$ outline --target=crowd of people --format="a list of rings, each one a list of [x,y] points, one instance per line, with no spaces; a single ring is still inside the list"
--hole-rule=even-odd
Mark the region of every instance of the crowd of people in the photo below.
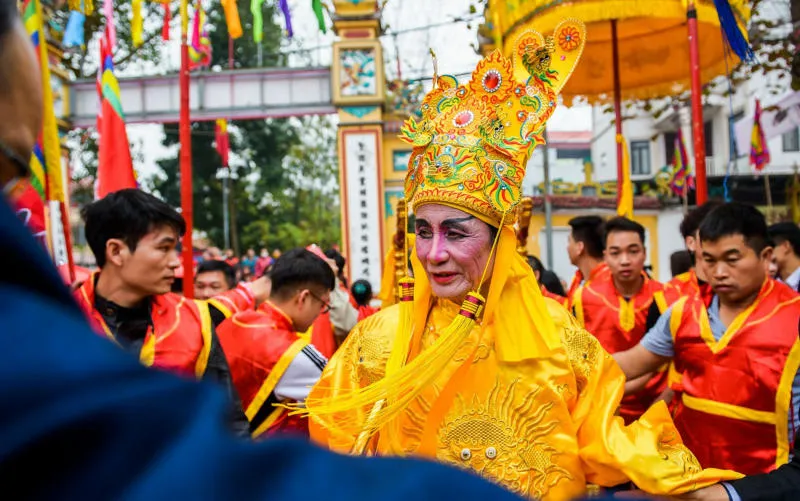
[[[225,498],[324,499],[572,499],[601,491],[626,497],[656,495],[702,500],[787,500],[800,498],[800,459],[796,456],[800,414],[800,230],[793,222],[769,226],[755,206],[712,201],[688,211],[681,225],[690,267],[665,284],[648,275],[645,229],[632,218],[588,215],[571,219],[567,253],[577,272],[567,288],[536,258],[518,252],[515,217],[524,169],[566,78],[576,63],[575,44],[557,44],[543,53],[533,36],[519,41],[529,80],[518,84],[509,61],[496,53],[481,62],[465,87],[439,76],[423,103],[420,121],[408,120],[400,136],[413,147],[405,196],[415,215],[414,236],[399,235],[404,254],[399,268],[387,266],[379,308],[369,281],[347,279],[345,256],[313,245],[257,257],[252,249],[240,260],[211,248],[197,266],[193,299],[172,291],[180,273],[178,243],[186,228],[183,217],[165,202],[136,188],[113,192],[83,209],[86,237],[99,269],[69,290],[42,249],[10,211],[30,184],[28,163],[42,120],[39,71],[13,1],[0,0],[0,183],[0,256],[8,271],[0,276],[0,311],[5,327],[0,346],[7,362],[1,365],[0,477],[10,496],[43,498],[210,499]]]

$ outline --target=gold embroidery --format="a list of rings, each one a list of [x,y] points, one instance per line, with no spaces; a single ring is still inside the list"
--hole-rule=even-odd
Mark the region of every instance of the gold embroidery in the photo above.
[[[694,476],[703,469],[696,458],[686,446],[682,444],[679,435],[675,429],[669,428],[660,435],[658,441],[657,449],[665,461],[669,461],[681,467],[685,476]]]
[[[585,387],[589,377],[593,372],[598,362],[599,357],[607,355],[602,349],[599,343],[593,336],[583,329],[572,325],[564,325],[564,336],[563,341],[575,375],[578,393],[581,393]]]
[[[402,430],[408,441],[404,444],[406,453],[413,453],[416,449],[422,439],[422,435],[425,424],[432,407],[431,403],[423,395],[419,395],[406,409],[404,415],[407,419],[407,423],[403,425]],[[432,395],[438,395],[440,390],[438,386],[433,384]]]
[[[471,363],[475,364],[481,361],[487,359],[490,355],[492,351],[491,347],[485,343],[481,343],[475,350],[475,354]],[[465,361],[466,357],[466,353],[462,355],[457,355],[453,360],[460,363]]]
[[[388,338],[384,336],[369,335],[371,333],[365,333],[361,335],[358,343],[352,343],[352,349],[357,350],[357,356],[353,357],[351,352],[345,359],[357,361],[357,371],[359,380],[363,386],[374,383],[384,377],[385,367],[389,354],[391,346]]]
[[[521,399],[517,398],[516,391],[519,378],[507,386],[497,382],[483,404],[476,394],[468,405],[461,396],[456,399],[451,420],[445,422],[439,432],[439,458],[465,468],[471,469],[521,494],[537,498],[542,497],[561,480],[573,478],[569,472],[553,461],[561,453],[547,442],[548,436],[559,424],[549,413],[554,406],[554,402],[542,402],[539,397],[542,387],[525,388],[519,393],[524,393]]]

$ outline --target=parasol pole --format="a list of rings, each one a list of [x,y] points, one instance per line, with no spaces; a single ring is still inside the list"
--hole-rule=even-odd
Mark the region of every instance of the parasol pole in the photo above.
[[[180,105],[179,131],[180,147],[180,164],[181,198],[182,215],[186,224],[186,231],[182,239],[183,291],[185,297],[192,298],[194,289],[193,280],[193,244],[192,239],[193,225],[192,172],[189,97],[189,77],[188,26],[188,0],[180,0],[181,32],[181,51],[179,85]]]
[[[699,206],[707,201],[707,189],[705,155],[704,123],[703,118],[701,81],[700,70],[699,39],[697,12],[694,0],[688,0],[687,11],[687,20],[690,56],[691,84],[692,120],[693,148],[695,159],[696,191],[696,203]]]
[[[614,101],[615,124],[616,132],[616,137],[622,137],[621,89],[619,65],[619,53],[617,29],[617,20],[612,18],[611,23],[612,51],[613,65]],[[619,206],[622,194],[623,170],[623,145],[622,141],[616,141],[617,159],[617,206]]]
[[[549,153],[547,130],[546,125],[543,131],[544,143],[542,150],[544,155],[543,165],[545,190],[544,199],[545,221],[545,232],[547,263],[547,269],[553,269],[554,265],[553,246],[552,200],[552,184],[550,178]]]

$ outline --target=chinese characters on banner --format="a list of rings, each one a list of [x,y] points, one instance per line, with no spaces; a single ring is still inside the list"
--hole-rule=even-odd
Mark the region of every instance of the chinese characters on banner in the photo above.
[[[378,136],[375,132],[351,133],[344,134],[344,156],[346,163],[346,180],[348,231],[348,259],[351,281],[362,279],[368,280],[376,292],[380,288],[382,260],[381,251],[381,224],[380,190],[378,174]]]

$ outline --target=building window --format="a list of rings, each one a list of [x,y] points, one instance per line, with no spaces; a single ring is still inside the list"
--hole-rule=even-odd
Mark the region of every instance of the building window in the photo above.
[[[556,149],[556,159],[568,159],[587,160],[591,158],[591,151],[588,149]]]
[[[787,132],[782,135],[782,144],[784,152],[800,152],[800,128],[797,127]]]
[[[633,141],[630,143],[631,169],[632,175],[648,175],[651,173],[650,146],[649,141]]]
[[[674,162],[675,147],[675,143],[677,136],[677,132],[665,132],[663,135],[664,139],[665,155],[665,165],[672,165]]]

